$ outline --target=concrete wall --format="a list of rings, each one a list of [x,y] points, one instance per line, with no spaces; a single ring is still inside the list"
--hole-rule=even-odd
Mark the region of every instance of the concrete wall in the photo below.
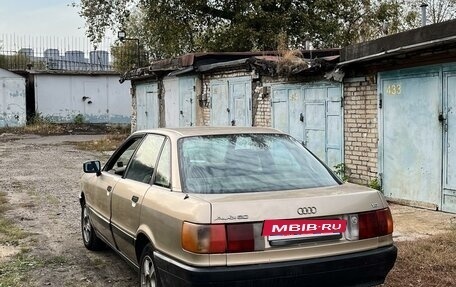
[[[10,72],[6,70],[0,69],[0,127],[15,127],[24,126],[26,123],[26,103],[25,80],[24,78],[16,74]]]
[[[344,80],[344,127],[345,149],[345,159],[346,173],[349,177],[350,182],[362,184],[367,184],[377,177],[378,159],[378,106],[376,77],[367,77],[349,78]]]
[[[75,118],[79,114],[83,116],[85,122],[96,123],[130,124],[132,102],[130,94],[130,80],[120,84],[118,75],[76,75],[34,74],[35,92],[35,107],[36,113],[55,122],[60,123],[74,122]]]

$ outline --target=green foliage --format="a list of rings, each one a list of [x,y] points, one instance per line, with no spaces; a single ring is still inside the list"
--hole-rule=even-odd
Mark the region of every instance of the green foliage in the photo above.
[[[382,189],[380,182],[376,177],[375,179],[371,180],[368,184],[369,187],[377,190],[381,191]]]
[[[346,173],[346,167],[344,163],[340,163],[334,166],[334,171],[344,182],[348,180],[349,177],[348,176]]]
[[[26,251],[24,251],[15,256],[10,260],[6,262],[2,262],[0,266],[0,287],[11,287],[30,286],[30,284],[26,284],[26,278],[29,272],[31,272],[43,266],[43,261],[36,257],[26,254]]]
[[[82,114],[78,114],[74,117],[73,121],[74,123],[79,125],[84,123],[85,121],[84,116]]]
[[[40,112],[37,112],[36,114],[29,119],[28,120],[28,124],[31,125],[43,125],[50,124],[51,122],[48,118],[44,117]]]
[[[166,58],[189,52],[210,51],[231,51],[276,50],[282,41],[288,50],[303,48],[306,41],[311,41],[315,48],[338,47],[379,37],[388,33],[394,33],[410,27],[410,22],[416,21],[416,14],[405,10],[405,0],[322,0],[318,1],[304,0],[217,0],[211,1],[191,0],[82,0],[79,5],[81,15],[86,21],[88,29],[87,34],[94,41],[99,41],[107,30],[125,29],[130,37],[139,38],[141,43],[153,59]]]

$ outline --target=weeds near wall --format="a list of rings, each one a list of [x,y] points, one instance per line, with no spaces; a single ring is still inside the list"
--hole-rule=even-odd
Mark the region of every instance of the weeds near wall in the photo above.
[[[346,173],[346,167],[344,163],[340,163],[334,166],[334,172],[345,182],[347,181],[349,177]]]
[[[75,116],[73,120],[74,124],[80,125],[81,124],[85,123],[85,120],[83,115],[81,114],[79,114]]]
[[[382,189],[380,182],[378,179],[379,178],[374,178],[376,179],[371,180],[368,184],[369,187],[375,189],[379,191],[383,190]]]

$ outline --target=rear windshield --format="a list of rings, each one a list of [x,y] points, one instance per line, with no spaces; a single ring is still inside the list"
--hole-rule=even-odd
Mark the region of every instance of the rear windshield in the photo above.
[[[240,135],[201,136],[184,138],[179,141],[179,161],[181,178],[184,191],[190,193],[229,193],[252,192],[299,189],[329,186],[339,184],[330,172],[310,153],[296,141],[287,135],[275,134],[238,134]]]

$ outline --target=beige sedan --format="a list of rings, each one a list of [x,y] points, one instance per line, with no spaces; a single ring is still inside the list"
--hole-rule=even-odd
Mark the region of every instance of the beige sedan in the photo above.
[[[140,278],[139,286],[338,286],[372,286],[382,283],[396,260],[397,250],[392,241],[393,223],[387,203],[381,193],[366,187],[342,182],[310,152],[292,137],[273,129],[261,128],[200,128],[146,130],[134,133],[120,146],[103,167],[95,160],[84,163],[80,199],[82,210],[81,222],[83,242],[89,250],[96,250],[108,245],[139,270]]]

